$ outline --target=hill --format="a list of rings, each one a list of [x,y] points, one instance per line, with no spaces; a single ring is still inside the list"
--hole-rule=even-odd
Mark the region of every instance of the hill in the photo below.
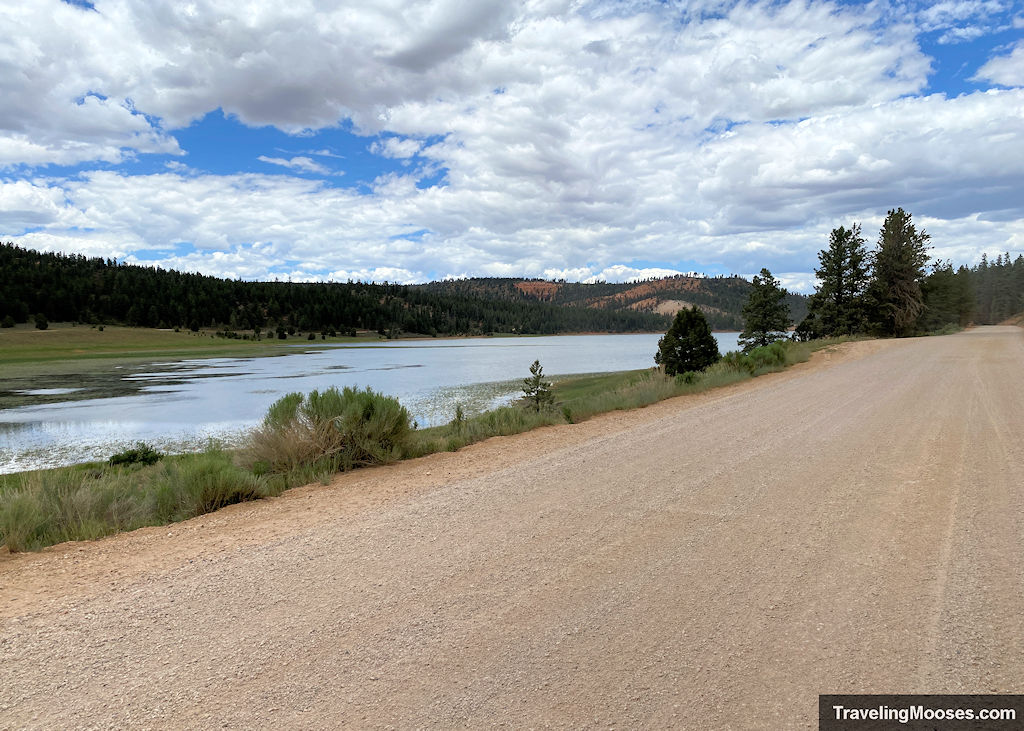
[[[48,320],[172,328],[216,328],[232,331],[327,332],[376,331],[382,334],[473,335],[492,333],[549,334],[572,332],[633,332],[666,330],[675,311],[695,304],[703,310],[715,330],[741,330],[741,311],[752,284],[739,277],[702,278],[681,276],[630,283],[582,283],[521,279],[479,278],[442,281],[419,285],[377,284],[357,282],[334,283],[250,282],[120,263],[115,260],[34,251],[0,243],[0,320],[22,323],[40,313]],[[806,296],[788,296],[794,323],[806,314]]]
[[[278,333],[375,331],[390,337],[405,334],[442,335],[477,335],[491,333],[549,334],[573,332],[629,332],[666,330],[669,317],[654,312],[584,308],[526,298],[499,298],[394,284],[250,282],[120,263],[115,260],[32,251],[0,243],[0,321],[23,323],[41,313],[48,320],[170,328],[218,328],[234,333],[276,329]]]
[[[417,286],[432,292],[467,295],[503,301],[534,301],[573,306],[595,310],[648,313],[672,316],[681,308],[696,305],[702,310],[715,330],[742,330],[742,308],[752,286],[750,282],[739,277],[693,277],[679,276],[628,283],[596,283],[590,284],[532,279],[482,278],[440,281]],[[807,312],[807,297],[791,293],[787,299],[794,322],[800,322]]]

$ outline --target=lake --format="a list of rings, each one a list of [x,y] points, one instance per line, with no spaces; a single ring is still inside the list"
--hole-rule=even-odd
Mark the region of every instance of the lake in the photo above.
[[[30,393],[65,394],[77,400],[0,410],[0,474],[102,459],[141,440],[162,451],[182,452],[200,449],[211,439],[232,443],[261,420],[269,405],[287,393],[346,386],[367,387],[398,398],[421,427],[451,421],[457,402],[470,414],[515,400],[534,360],[540,360],[546,376],[651,368],[659,334],[623,334],[533,337],[382,341],[378,343],[328,346],[310,349],[308,345],[297,345],[293,354],[266,357],[197,359],[124,368],[102,379],[67,377],[67,381]],[[738,333],[715,333],[721,352],[737,349]]]

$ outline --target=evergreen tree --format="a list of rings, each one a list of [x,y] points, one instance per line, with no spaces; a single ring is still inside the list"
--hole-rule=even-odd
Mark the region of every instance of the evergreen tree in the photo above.
[[[716,362],[721,357],[716,342],[703,312],[693,305],[690,309],[683,309],[678,312],[666,335],[659,340],[658,351],[655,355],[655,363],[664,367],[665,373],[670,376],[689,371],[701,371]]]
[[[543,371],[539,360],[535,360],[530,367],[531,376],[523,380],[523,393],[529,404],[537,411],[554,402],[554,395],[551,389],[552,384],[545,381]]]
[[[740,334],[739,342],[745,352],[755,347],[767,345],[781,338],[783,333],[789,328],[791,321],[789,308],[786,302],[786,292],[768,269],[763,268],[758,276],[753,277],[753,288],[743,309],[744,329]]]
[[[900,208],[889,211],[880,231],[878,246],[873,258],[873,278],[870,289],[876,329],[887,335],[904,336],[912,333],[924,308],[923,296],[920,284],[924,276],[924,267],[928,260],[927,249],[930,236],[922,229],[919,233],[914,225],[910,214]]]
[[[48,329],[48,321],[44,313],[38,313],[35,317],[35,325],[36,329],[43,330]]]
[[[870,283],[868,256],[859,224],[854,223],[850,229],[841,226],[831,231],[829,248],[818,253],[820,267],[814,271],[820,283],[810,301],[808,319],[801,323],[801,331],[807,331],[811,337],[824,337],[862,332],[866,325],[864,297]]]

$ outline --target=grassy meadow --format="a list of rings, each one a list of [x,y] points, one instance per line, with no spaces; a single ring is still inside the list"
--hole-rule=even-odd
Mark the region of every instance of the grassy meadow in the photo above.
[[[322,340],[318,334],[315,341],[307,341],[305,334],[282,340],[266,337],[260,340],[247,340],[219,337],[212,331],[195,332],[126,327],[107,325],[101,330],[94,326],[52,322],[46,330],[38,330],[29,324],[0,329],[0,367],[6,373],[16,373],[25,368],[38,369],[74,361],[76,367],[88,366],[91,361],[100,364],[113,362],[120,363],[168,358],[175,359],[279,353],[290,345],[307,344],[311,346],[328,342],[364,342],[379,339],[375,332],[371,337],[336,337]]]

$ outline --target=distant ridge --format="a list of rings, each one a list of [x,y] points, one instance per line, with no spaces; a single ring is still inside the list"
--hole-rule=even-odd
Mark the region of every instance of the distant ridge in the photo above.
[[[145,327],[216,328],[234,332],[282,328],[290,333],[375,331],[392,338],[404,335],[478,335],[494,333],[551,334],[574,332],[653,332],[665,330],[679,308],[699,306],[715,330],[741,330],[742,308],[752,284],[739,277],[695,277],[682,275],[630,283],[578,283],[535,279],[477,278],[440,281],[417,285],[350,283],[304,283],[241,281],[73,255],[39,252],[0,242],[0,316],[21,324],[41,313],[50,321],[124,324]],[[794,323],[806,315],[806,296],[788,296]]]
[[[490,299],[511,301],[524,300],[612,311],[629,311],[673,316],[679,309],[696,305],[701,309],[715,330],[741,330],[743,325],[742,310],[752,284],[739,276],[719,277],[676,276],[626,283],[582,283],[536,279],[492,278],[475,278],[439,281],[417,286],[438,293],[468,295]],[[807,297],[791,293],[787,298],[794,324],[803,319],[807,310]]]

